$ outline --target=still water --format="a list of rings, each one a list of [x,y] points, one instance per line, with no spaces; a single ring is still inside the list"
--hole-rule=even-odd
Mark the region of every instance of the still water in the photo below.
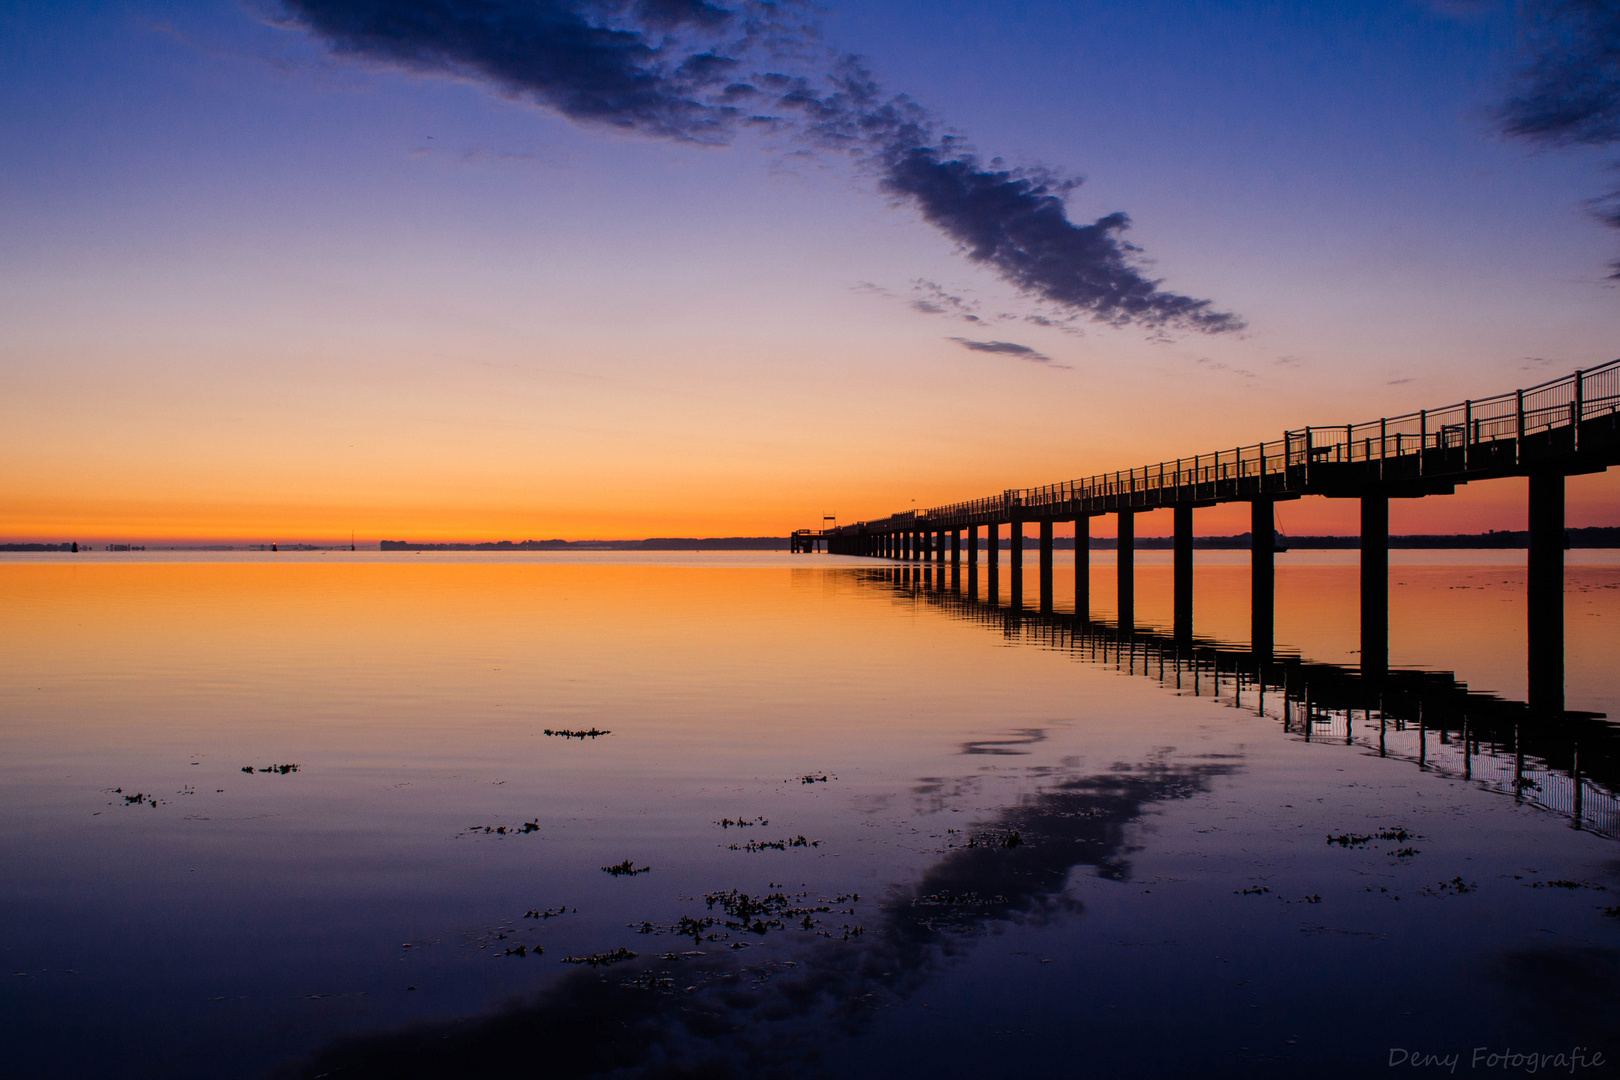
[[[776,555],[20,556],[0,561],[0,1074],[20,1077],[981,1076],[1371,1076],[1435,1055],[1420,1075],[1610,1074],[1620,1055],[1620,753],[1604,713],[1620,718],[1620,552],[1572,552],[1566,583],[1568,719],[1540,721],[1525,714],[1523,553],[1392,553],[1390,685],[1358,682],[1355,552],[1279,556],[1275,666],[1247,663],[1247,559],[1199,553],[1195,648],[1158,635],[1171,616],[1168,553],[1139,553],[1136,634],[1112,628],[1112,564],[1095,554],[1092,624],[1068,613],[1074,580],[1058,570],[1056,616],[1016,615],[984,603],[987,581],[902,571],[882,561]]]

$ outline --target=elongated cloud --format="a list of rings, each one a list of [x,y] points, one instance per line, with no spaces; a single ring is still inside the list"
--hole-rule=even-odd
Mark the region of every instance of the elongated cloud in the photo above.
[[[960,337],[952,337],[948,339],[971,351],[1009,356],[1042,364],[1052,364],[1052,358],[1030,347],[1015,342],[973,340]],[[1068,365],[1053,365],[1063,367]]]
[[[794,17],[808,7],[749,0],[731,7],[693,0],[282,0],[289,23],[305,28],[334,52],[414,72],[468,78],[514,99],[531,101],[578,123],[656,138],[723,145],[747,129],[788,133],[821,151],[848,154],[878,177],[879,186],[953,241],[970,260],[986,266],[1025,294],[1103,323],[1216,333],[1241,329],[1242,321],[1202,300],[1165,291],[1136,265],[1137,248],[1122,238],[1131,220],[1118,212],[1081,225],[1068,220],[1064,198],[1080,182],[1005,167],[998,158],[984,163],[952,136],[942,135],[930,114],[904,96],[888,96],[856,58],[831,55],[816,44],[815,27]]]

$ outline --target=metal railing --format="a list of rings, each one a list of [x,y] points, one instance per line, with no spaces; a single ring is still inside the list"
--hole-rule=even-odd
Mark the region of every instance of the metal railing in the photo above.
[[[1094,500],[1209,487],[1215,497],[1217,485],[1250,481],[1258,491],[1295,492],[1310,484],[1313,467],[1376,462],[1379,480],[1462,473],[1483,463],[1502,464],[1496,450],[1512,446],[1517,464],[1525,437],[1568,429],[1573,450],[1579,450],[1581,423],[1620,411],[1620,359],[1525,389],[1430,410],[1343,426],[1311,427],[1285,432],[1281,439],[1048,485],[1007,491],[997,495],[898,514],[836,530],[886,532],[925,528],[932,522],[957,522],[976,519],[1013,520],[1023,511],[1071,507]]]

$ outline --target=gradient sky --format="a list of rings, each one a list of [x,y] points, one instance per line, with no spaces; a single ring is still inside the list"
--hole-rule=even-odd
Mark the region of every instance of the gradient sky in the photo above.
[[[842,156],[809,152],[789,138],[745,135],[726,148],[664,141],[579,126],[479,84],[334,56],[304,30],[278,24],[273,2],[10,2],[0,23],[0,540],[227,540],[612,538],[669,535],[781,535],[835,512],[843,522],[1279,437],[1284,429],[1358,421],[1510,390],[1614,358],[1620,299],[1606,275],[1620,241],[1584,205],[1613,185],[1603,152],[1541,152],[1498,135],[1492,117],[1522,59],[1512,4],[1397,0],[1351,4],[1127,2],[829,2],[827,43],[865,58],[888,90],[910,94],[983,155],[1087,179],[1067,197],[1072,221],[1126,211],[1151,278],[1247,320],[1242,333],[1204,334],[1082,322],[1065,332],[1021,319],[1040,310]],[[1395,532],[1522,528],[1524,485],[1506,480],[1392,508]],[[1620,525],[1620,487],[1607,475],[1570,480],[1570,525]],[[1355,504],[1306,499],[1278,511],[1289,533],[1356,531]],[[1199,512],[1200,533],[1246,529],[1242,506]],[[917,311],[936,287],[981,317]],[[956,340],[1012,342],[1048,359],[967,349]]]

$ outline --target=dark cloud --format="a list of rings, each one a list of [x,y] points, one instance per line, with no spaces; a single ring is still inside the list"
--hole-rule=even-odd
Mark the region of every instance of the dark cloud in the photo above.
[[[1620,4],[1614,0],[1529,0],[1524,7],[1528,60],[1519,74],[1519,90],[1499,110],[1498,118],[1504,133],[1548,147],[1608,147],[1620,140]],[[1588,203],[1595,215],[1610,227],[1620,228],[1620,189],[1616,189]],[[1616,278],[1620,278],[1619,260],[1610,264]]]
[[[540,103],[577,122],[607,126],[650,136],[702,142],[728,142],[737,122],[737,108],[718,99],[732,82],[737,63],[711,50],[714,32],[733,20],[732,12],[703,3],[656,0],[626,5],[598,5],[552,0],[282,0],[288,16],[342,55],[361,57],[418,72],[459,75],[492,84],[500,93]]]
[[[971,351],[1011,356],[1029,361],[1061,367],[1068,365],[1054,365],[1051,358],[1028,346],[1012,342],[996,341],[980,341],[957,337],[952,337],[948,339]]]
[[[1522,88],[1501,110],[1502,125],[1508,134],[1553,146],[1578,145],[1604,146],[1620,140],[1620,4],[1612,0],[1541,0],[1526,5],[1527,35],[1531,58],[1520,74]]]
[[[971,260],[990,268],[1026,295],[1110,325],[1218,333],[1242,329],[1242,321],[1200,299],[1166,291],[1138,265],[1139,248],[1124,239],[1131,218],[1119,211],[1079,225],[1068,220],[1065,199],[1081,182],[1035,170],[1009,168],[997,157],[984,163],[957,138],[940,132],[936,120],[907,96],[889,96],[856,58],[828,54],[817,45],[814,26],[792,20],[808,6],[748,0],[729,6],[691,0],[282,0],[289,23],[305,28],[335,52],[417,72],[460,76],[485,83],[507,96],[540,104],[577,123],[684,142],[726,143],[747,128],[789,133],[819,151],[847,153],[877,178],[880,189],[913,208]],[[913,307],[928,314],[951,312],[951,306],[924,296]]]
[[[1213,311],[1209,301],[1164,292],[1130,261],[1137,248],[1121,239],[1131,220],[1123,213],[1113,213],[1083,226],[1070,222],[1058,190],[1047,180],[1003,169],[983,168],[972,154],[951,155],[934,146],[914,146],[892,151],[882,183],[886,190],[907,196],[925,219],[955,241],[969,259],[993,267],[1005,279],[1028,294],[1083,312],[1100,321],[1122,326],[1131,323],[1213,332],[1239,329],[1242,323],[1234,315]]]

